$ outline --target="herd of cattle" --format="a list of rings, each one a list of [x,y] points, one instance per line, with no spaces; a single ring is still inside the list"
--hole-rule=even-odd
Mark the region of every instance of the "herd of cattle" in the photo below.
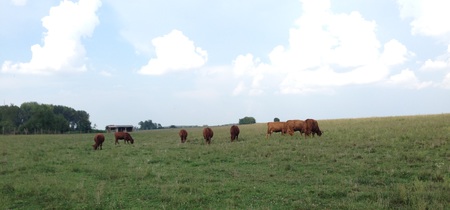
[[[317,121],[313,119],[306,119],[305,121],[301,120],[289,120],[285,122],[267,122],[267,128],[266,139],[274,132],[281,132],[283,135],[287,133],[292,136],[296,131],[300,131],[300,135],[304,134],[305,138],[308,136],[317,134],[319,136],[323,135],[320,129]],[[133,144],[134,140],[129,133],[125,132],[115,132],[115,144],[118,144],[118,140],[124,140],[125,143],[129,143]],[[102,145],[105,139],[104,134],[96,134],[94,138],[95,144],[91,146],[95,149],[93,150],[102,149]],[[210,144],[212,138],[214,134],[212,129],[209,127],[203,128],[203,136],[207,144]],[[233,124],[230,129],[230,136],[231,142],[238,139],[240,131],[239,127]],[[188,133],[184,128],[179,131],[179,136],[181,140],[181,143],[185,143],[187,139]]]

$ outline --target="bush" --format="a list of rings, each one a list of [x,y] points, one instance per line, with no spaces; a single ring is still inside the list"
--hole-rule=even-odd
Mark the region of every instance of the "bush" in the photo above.
[[[245,117],[241,119],[239,119],[239,124],[252,124],[256,123],[256,122],[255,118],[251,117]]]

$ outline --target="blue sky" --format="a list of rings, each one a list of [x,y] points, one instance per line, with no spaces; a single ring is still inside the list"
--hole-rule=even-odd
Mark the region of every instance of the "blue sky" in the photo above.
[[[284,1],[254,0],[243,1],[171,0],[131,1],[105,0],[54,1],[0,0],[0,98],[5,105],[34,101],[48,104],[63,105],[87,111],[93,124],[100,128],[110,124],[131,124],[137,126],[138,122],[150,119],[165,126],[174,125],[214,125],[238,122],[239,118],[252,115],[259,122],[272,121],[276,116],[282,120],[314,118],[323,119],[450,113],[450,26],[445,20],[450,19],[450,2],[443,0],[342,0],[288,0]]]

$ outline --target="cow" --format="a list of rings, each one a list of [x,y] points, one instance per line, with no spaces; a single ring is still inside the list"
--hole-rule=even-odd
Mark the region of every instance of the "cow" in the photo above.
[[[94,137],[94,141],[95,143],[96,144],[92,145],[94,149],[95,150],[99,149],[102,150],[102,145],[105,139],[105,138],[103,134],[97,134]]]
[[[179,135],[181,139],[181,143],[185,143],[188,135],[187,131],[184,129],[182,129],[179,131]]]
[[[287,133],[292,136],[295,132],[295,131],[299,131],[301,136],[304,132],[305,136],[305,137],[310,135],[310,133],[311,133],[307,123],[305,121],[301,120],[287,120],[285,124],[285,129]]]
[[[318,125],[318,122],[316,120],[312,119],[306,119],[306,121],[305,121],[308,126],[309,129],[313,136],[313,138],[316,133],[319,137],[320,136],[322,135],[322,131],[320,129]]]
[[[203,136],[207,144],[210,144],[211,143],[211,139],[213,136],[213,132],[211,128],[207,127],[203,129]]]
[[[133,144],[134,142],[134,140],[129,133],[125,132],[115,132],[115,144],[119,144],[118,141],[118,140],[122,140],[123,139],[125,143],[131,142],[129,143]]]
[[[232,125],[230,129],[231,141],[232,142],[236,139],[237,142],[238,140],[238,136],[240,132],[240,130],[238,126],[234,125]]]
[[[267,129],[266,138],[274,132],[282,132],[282,136],[283,135],[286,133],[285,126],[285,122],[268,122],[267,125]]]

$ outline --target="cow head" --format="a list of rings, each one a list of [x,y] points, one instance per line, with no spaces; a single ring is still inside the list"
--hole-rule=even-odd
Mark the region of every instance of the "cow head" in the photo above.
[[[318,136],[321,136],[322,135],[322,131],[319,130],[317,133]]]
[[[134,140],[131,136],[131,135],[128,134],[129,140],[132,145],[134,142]]]
[[[97,144],[93,144],[95,145],[92,145],[94,150],[97,150]]]

